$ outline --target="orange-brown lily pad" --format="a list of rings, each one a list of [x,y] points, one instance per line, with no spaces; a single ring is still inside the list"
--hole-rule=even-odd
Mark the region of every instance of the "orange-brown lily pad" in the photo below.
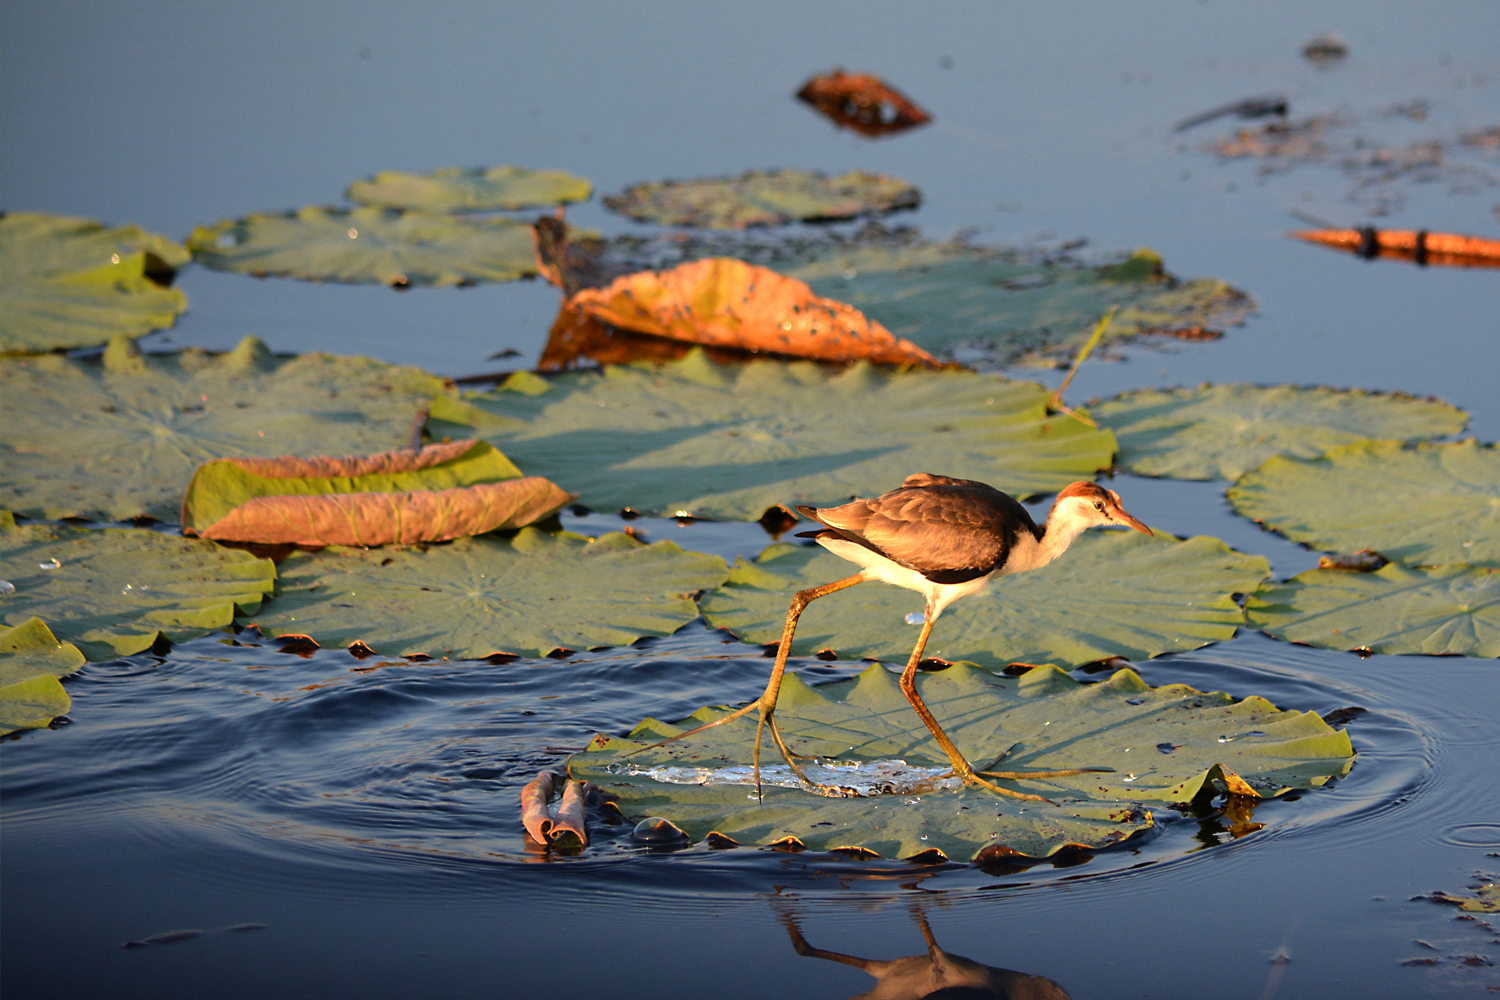
[[[929,369],[941,366],[937,359],[908,340],[900,339],[850,305],[816,295],[806,283],[733,258],[717,257],[687,263],[664,271],[644,271],[620,277],[604,288],[580,290],[564,303],[540,365],[544,370],[568,367],[580,356],[573,346],[597,342],[600,332],[596,324],[677,341],[756,354],[768,354],[844,363],[862,359],[879,364],[913,365]]]

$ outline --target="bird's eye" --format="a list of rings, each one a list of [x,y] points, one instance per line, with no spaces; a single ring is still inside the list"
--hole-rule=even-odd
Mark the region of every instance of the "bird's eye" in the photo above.
[[[1095,501],[1093,506],[1096,511],[1103,512],[1105,508],[1104,507],[1104,503],[1101,501]]]

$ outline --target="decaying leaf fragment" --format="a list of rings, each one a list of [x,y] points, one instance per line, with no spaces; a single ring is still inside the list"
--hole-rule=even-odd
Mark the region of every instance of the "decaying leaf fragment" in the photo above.
[[[1406,260],[1422,266],[1432,265],[1454,267],[1500,268],[1500,241],[1465,235],[1429,232],[1425,230],[1378,230],[1372,226],[1346,230],[1303,230],[1290,233],[1291,237],[1350,252],[1367,259],[1383,258]]]
[[[366,456],[330,457],[230,458],[208,463],[198,468],[183,500],[183,533],[221,540],[273,544],[372,546],[436,541],[523,527],[555,512],[575,497],[542,477],[522,477],[514,464],[487,442],[467,440]]]
[[[865,360],[879,364],[941,367],[937,359],[911,342],[894,337],[886,328],[845,303],[817,296],[806,283],[742,261],[721,257],[691,262],[663,271],[644,271],[619,278],[603,289],[582,289],[563,305],[540,364],[543,370],[564,368],[578,360],[577,346],[598,340],[597,323],[672,340],[752,353],[782,355],[834,362]]]
[[[929,114],[894,88],[886,84],[876,75],[864,73],[847,73],[836,67],[832,72],[810,78],[796,94],[797,98],[810,105],[842,128],[847,128],[869,137],[879,137],[904,131],[931,121]]]

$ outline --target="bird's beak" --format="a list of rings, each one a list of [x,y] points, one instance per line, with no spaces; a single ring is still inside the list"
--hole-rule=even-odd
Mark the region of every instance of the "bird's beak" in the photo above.
[[[1154,536],[1152,529],[1126,511],[1121,504],[1119,495],[1109,490],[1112,501],[1110,515],[1114,518],[1134,529],[1143,533]]]

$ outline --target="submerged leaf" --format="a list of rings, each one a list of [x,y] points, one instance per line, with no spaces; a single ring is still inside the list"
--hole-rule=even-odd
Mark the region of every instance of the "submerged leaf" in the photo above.
[[[581,290],[566,302],[542,358],[542,369],[566,367],[578,354],[561,350],[559,342],[574,339],[570,326],[595,321],[638,333],[737,351],[783,355],[835,362],[866,360],[880,364],[938,367],[937,360],[910,342],[896,339],[883,327],[842,302],[816,296],[806,284],[763,267],[730,258],[709,258],[662,271],[646,271],[620,277],[606,288]]]
[[[1050,799],[1055,803],[1013,800],[939,779],[949,762],[902,694],[895,675],[877,663],[853,679],[811,688],[789,672],[778,701],[776,719],[793,752],[830,759],[814,762],[837,783],[905,762],[907,772],[930,771],[933,777],[903,785],[886,780],[866,798],[822,798],[783,784],[786,769],[766,736],[764,804],[757,802],[749,768],[756,729],[754,715],[630,757],[643,746],[728,714],[725,709],[703,708],[680,727],[647,719],[625,739],[601,735],[569,760],[569,776],[596,783],[628,815],[649,812],[669,818],[697,841],[713,831],[742,844],[769,845],[789,837],[814,850],[860,848],[887,857],[907,857],[936,849],[951,859],[968,859],[1006,849],[1031,858],[1046,858],[1069,846],[1096,849],[1118,844],[1153,827],[1150,807],[1188,802],[1221,786],[1268,798],[1294,788],[1316,787],[1350,769],[1353,753],[1348,738],[1311,712],[1281,711],[1262,698],[1199,692],[1183,684],[1150,688],[1131,670],[1120,670],[1104,683],[1082,685],[1054,666],[1041,666],[1013,680],[959,662],[940,672],[917,675],[918,693],[963,754],[982,769],[1004,754],[998,768],[1025,772],[1099,766],[1113,771],[1002,783]],[[1155,749],[1166,738],[1177,747],[1170,755]]]
[[[361,205],[435,213],[476,212],[527,208],[588,200],[592,187],[587,180],[561,171],[546,170],[536,171],[514,166],[503,165],[487,168],[441,168],[422,174],[386,170],[367,180],[355,181],[345,192],[349,200]]]
[[[0,736],[16,730],[42,727],[69,710],[72,701],[57,679],[76,672],[86,662],[83,654],[73,645],[59,642],[41,619],[33,617],[18,626],[0,628]]]
[[[1376,571],[1353,573],[1336,569],[1313,569],[1285,582],[1267,582],[1247,603],[1247,623],[1281,639],[1328,648],[1391,654],[1459,655],[1500,658],[1500,574],[1494,569],[1452,565],[1418,570],[1391,563]]]
[[[1500,451],[1470,440],[1446,444],[1405,445],[1397,441],[1372,441],[1350,444],[1309,462],[1276,457],[1232,486],[1227,493],[1236,511],[1316,549],[1346,553],[1368,548],[1407,565],[1441,566],[1462,563],[1500,567]]]
[[[820,171],[786,169],[748,172],[740,176],[637,184],[603,200],[606,207],[637,221],[676,226],[722,229],[741,229],[754,226],[779,226],[795,221],[841,220],[917,207],[921,197],[917,187],[899,179],[856,169],[831,178]]]
[[[170,287],[176,269],[189,261],[187,250],[173,240],[129,226],[108,228],[93,220],[34,213],[0,214],[0,353],[39,352],[94,346],[120,333],[133,338],[171,325],[187,305],[182,291]]]
[[[1468,419],[1462,410],[1436,399],[1321,387],[1233,385],[1204,385],[1197,389],[1139,390],[1090,404],[1090,415],[1115,432],[1120,445],[1119,467],[1138,475],[1195,480],[1233,480],[1276,455],[1311,459],[1333,448],[1367,438],[1398,438],[1404,440],[1442,437],[1461,432]]]
[[[1047,390],[1041,385],[960,371],[888,373],[861,363],[834,374],[811,363],[760,362],[721,366],[696,353],[657,368],[625,367],[558,375],[539,396],[505,389],[468,397],[467,404],[477,411],[512,422],[487,430],[459,412],[428,424],[434,435],[480,435],[494,442],[528,472],[551,479],[592,507],[751,520],[777,504],[842,502],[852,495],[879,495],[918,470],[983,480],[1018,496],[1049,492],[1108,467],[1114,452],[1114,437],[1071,418],[1046,415]]]
[[[114,340],[101,359],[0,359],[0,388],[7,409],[0,429],[0,506],[34,517],[116,520],[146,516],[176,522],[186,488],[198,464],[223,457],[329,451],[362,454],[398,447],[409,440],[413,419],[448,383],[416,369],[388,365],[367,359],[311,354],[298,357],[273,356],[261,341],[247,337],[232,353],[213,355],[199,350],[143,355],[125,339]]]
[[[511,219],[465,219],[369,207],[349,210],[310,206],[294,212],[251,215],[196,228],[186,243],[196,261],[215,270],[357,284],[379,284],[402,288],[418,286],[446,287],[487,281],[504,282],[537,274],[530,226]]]
[[[644,636],[667,636],[697,616],[694,593],[720,584],[728,573],[720,557],[685,552],[669,541],[645,546],[620,533],[593,540],[569,533],[551,535],[526,527],[512,539],[486,535],[428,547],[373,550],[337,548],[293,555],[281,564],[277,597],[257,622],[267,635],[308,635],[324,646],[363,642],[381,654],[477,659],[502,651],[536,658],[555,650],[627,645]]]
[[[486,442],[461,441],[369,456],[264,459],[240,458],[207,463],[196,471],[183,503],[183,533],[241,542],[368,546],[437,541],[525,526],[558,511],[572,496],[539,476],[524,478],[508,459]]]
[[[254,613],[273,587],[277,572],[271,561],[206,541],[180,538],[141,529],[80,529],[51,525],[14,526],[8,517],[0,525],[0,576],[14,583],[17,592],[0,603],[0,622],[11,626],[26,624],[32,617],[44,618],[58,638],[73,644],[91,661],[108,660],[149,650],[161,637],[178,642],[229,625],[236,613]]]
[[[842,128],[847,128],[872,138],[901,132],[930,121],[930,115],[903,94],[872,74],[850,73],[836,67],[832,72],[810,78],[797,93],[796,97],[814,108]]]
[[[971,660],[988,667],[1002,667],[1011,662],[1080,664],[1116,656],[1139,659],[1230,639],[1244,618],[1232,595],[1251,591],[1270,574],[1265,558],[1236,553],[1218,540],[1201,535],[1185,541],[1113,531],[1086,533],[1057,561],[1043,568],[998,579],[983,593],[954,603],[935,624],[927,656]],[[753,561],[738,558],[725,585],[703,598],[704,619],[750,643],[778,642],[793,593],[851,575],[854,565],[821,549],[783,543],[771,546]],[[829,647],[844,659],[873,658],[905,665],[918,633],[903,624],[909,612],[922,610],[922,596],[881,583],[868,583],[811,603],[801,618],[792,653],[804,656]]]

